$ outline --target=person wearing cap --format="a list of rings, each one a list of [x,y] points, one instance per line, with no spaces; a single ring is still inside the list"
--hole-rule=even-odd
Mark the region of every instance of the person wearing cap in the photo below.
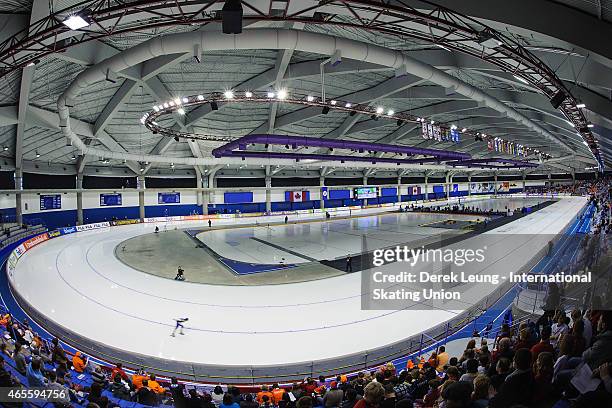
[[[325,408],[331,408],[340,407],[344,396],[344,392],[340,389],[338,389],[338,382],[333,380],[330,384],[330,390],[326,392],[323,399],[323,403]]]

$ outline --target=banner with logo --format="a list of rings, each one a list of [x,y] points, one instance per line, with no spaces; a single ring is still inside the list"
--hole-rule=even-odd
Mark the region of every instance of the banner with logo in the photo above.
[[[39,235],[38,235],[27,240],[23,242],[23,246],[25,247],[26,251],[43,242],[49,239],[49,237],[48,233],[44,233]]]
[[[101,222],[97,223],[87,224],[76,226],[76,230],[79,232],[93,230],[98,229],[107,228],[111,227],[109,222]]]

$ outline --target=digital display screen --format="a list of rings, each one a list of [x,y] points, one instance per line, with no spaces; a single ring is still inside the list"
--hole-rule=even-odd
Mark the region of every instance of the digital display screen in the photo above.
[[[354,194],[355,198],[359,199],[376,198],[378,195],[378,187],[359,187],[354,189]]]
[[[61,209],[61,195],[57,194],[58,195],[40,195],[40,210],[48,210]]]
[[[115,193],[113,194],[100,194],[100,206],[121,206],[122,204],[122,195],[119,193]]]
[[[169,204],[180,203],[180,193],[176,192],[171,192],[173,193],[158,193],[158,204]]]

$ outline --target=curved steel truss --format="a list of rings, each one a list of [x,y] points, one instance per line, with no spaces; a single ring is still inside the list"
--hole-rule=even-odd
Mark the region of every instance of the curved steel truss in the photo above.
[[[397,48],[401,49],[401,39],[410,38],[471,55],[487,62],[533,86],[549,98],[559,96],[560,110],[581,136],[601,166],[603,162],[598,145],[589,128],[589,124],[576,100],[563,83],[547,65],[509,36],[494,30],[478,21],[447,9],[437,6],[427,11],[417,9],[399,0],[334,0],[289,2],[277,2],[267,10],[258,9],[251,0],[243,0],[245,21],[289,21],[314,25],[333,26],[383,34],[399,41]],[[129,1],[96,0],[82,2],[37,21],[21,33],[0,44],[0,75],[5,75],[13,70],[34,64],[46,55],[63,51],[76,44],[132,31],[172,26],[196,26],[221,21],[220,9],[225,1],[221,0]],[[86,15],[91,24],[80,31],[71,31],[62,22],[67,16],[78,12]]]
[[[351,115],[360,114],[369,116],[374,120],[380,120],[395,121],[398,127],[407,122],[420,123],[425,122],[424,118],[418,117],[407,112],[395,112],[379,105],[361,104],[331,99],[326,101],[311,95],[304,95],[294,94],[290,97],[271,92],[258,92],[254,91],[238,92],[230,91],[231,95],[221,92],[204,95],[185,96],[155,105],[152,111],[146,112],[139,121],[153,133],[178,139],[228,142],[235,139],[231,137],[201,134],[192,132],[186,132],[160,125],[157,120],[164,115],[174,113],[186,114],[185,108],[196,108],[203,105],[216,106],[220,103],[236,102],[249,103],[284,103],[321,108],[323,112],[333,110],[345,112]],[[491,136],[466,128],[459,129],[453,124],[435,122],[436,126],[440,131],[440,140],[451,141],[450,135],[452,131],[462,138],[469,137],[474,140],[484,142],[485,149],[488,142],[511,143],[498,137]],[[519,145],[522,157],[534,155],[543,160],[551,158],[551,156],[538,150],[525,146]],[[454,142],[459,143],[459,138]]]

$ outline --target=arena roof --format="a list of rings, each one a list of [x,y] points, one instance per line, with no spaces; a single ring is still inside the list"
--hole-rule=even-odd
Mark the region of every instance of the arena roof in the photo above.
[[[470,129],[530,147],[553,156],[536,171],[579,172],[598,167],[594,155],[600,154],[603,164],[610,165],[612,147],[612,44],[601,40],[612,35],[612,1],[493,0],[488,2],[439,0],[435,2],[409,1],[295,1],[245,0],[244,6],[244,32],[271,29],[317,33],[394,51],[452,76],[460,86],[473,86],[507,107],[507,113],[452,87],[443,87],[437,79],[399,75],[397,67],[344,57],[339,65],[324,64],[325,95],[329,98],[379,105],[401,112]],[[66,139],[58,113],[58,100],[81,73],[104,66],[104,60],[160,37],[189,32],[221,33],[218,11],[224,1],[177,1],[170,5],[157,1],[0,1],[2,27],[0,54],[2,106],[0,110],[0,164],[3,170],[21,169],[28,172],[113,175],[158,174],[177,176],[213,171],[222,163],[239,169],[270,164],[251,160],[243,164],[224,159],[212,160],[211,151],[222,143],[213,141],[179,140],[151,132],[138,121],[152,106],[175,97],[237,89],[267,90],[284,88],[295,94],[321,94],[321,63],[332,55],[307,49],[282,49],[273,45],[248,49],[205,49],[200,52],[161,53],[118,72],[108,71],[106,77],[82,88],[69,109],[70,127],[95,154],[82,154],[84,149]],[[420,128],[413,123],[400,124],[336,111],[324,115],[320,110],[272,101],[268,104],[226,103],[217,110],[199,108],[163,119],[165,125],[196,133],[236,138],[253,133],[272,133],[388,143],[468,152],[476,159],[491,157],[516,158],[511,155],[490,152],[482,141],[464,140],[459,144],[422,139]],[[460,30],[445,32],[441,22],[484,32],[489,29],[547,75],[521,68],[511,72],[509,62],[484,45],[480,55],[475,53],[479,45],[459,37]],[[550,104],[551,95],[544,91],[554,86],[564,88],[576,103],[587,105],[571,117]],[[84,12],[101,17],[83,30],[67,30],[61,23],[68,15]],[[578,134],[574,119],[593,126]],[[207,158],[194,165],[179,162],[187,157]],[[149,155],[166,157],[164,162],[135,159]],[[413,16],[430,15],[430,25]],[[596,142],[589,147],[585,141],[590,133]],[[28,38],[39,39],[26,47],[22,41]],[[401,9],[410,10],[412,14],[397,13]],[[513,111],[526,119],[518,121]]]

